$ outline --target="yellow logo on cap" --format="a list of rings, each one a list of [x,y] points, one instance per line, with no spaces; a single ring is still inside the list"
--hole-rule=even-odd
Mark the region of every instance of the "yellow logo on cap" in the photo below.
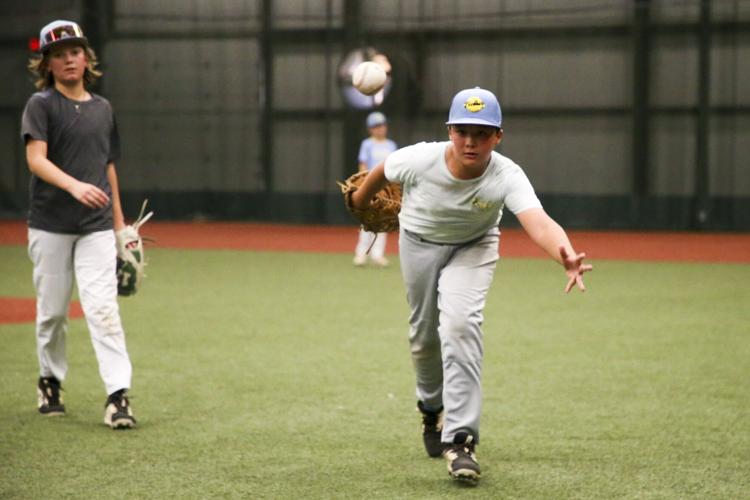
[[[470,112],[475,113],[480,111],[485,108],[485,104],[480,98],[476,97],[470,97],[464,104],[465,109],[466,109]]]

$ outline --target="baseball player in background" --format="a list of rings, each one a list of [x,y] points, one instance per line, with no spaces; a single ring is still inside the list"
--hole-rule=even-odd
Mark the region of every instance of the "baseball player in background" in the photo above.
[[[359,171],[367,171],[384,162],[388,155],[397,149],[396,143],[388,138],[387,120],[384,114],[380,112],[371,112],[366,119],[366,125],[370,136],[361,142],[358,158],[359,164]],[[388,266],[388,261],[385,256],[385,251],[387,240],[387,233],[380,233],[374,234],[361,229],[355,251],[354,266],[362,266],[366,264],[368,248],[370,251],[371,261],[376,265],[383,267]]]
[[[88,91],[87,87],[102,74],[96,70],[97,58],[76,22],[59,20],[46,25],[40,32],[40,58],[30,59],[29,68],[36,78],[37,92],[27,101],[22,118],[22,137],[25,143],[27,163],[32,174],[30,186],[30,211],[28,221],[29,254],[33,264],[33,279],[37,296],[36,335],[40,375],[38,383],[38,409],[42,415],[63,415],[65,411],[61,385],[67,370],[65,347],[68,310],[75,278],[99,368],[107,393],[104,420],[111,428],[130,428],[136,424],[126,392],[130,387],[132,370],[119,313],[117,299],[115,231],[125,227],[120,201],[115,161],[120,153],[119,137],[111,105],[106,99]]]
[[[423,440],[428,455],[446,457],[449,474],[455,479],[475,484],[481,475],[475,452],[480,433],[481,387],[480,379],[483,353],[483,310],[498,258],[499,222],[505,206],[514,213],[531,239],[563,267],[567,275],[566,293],[576,286],[584,290],[582,275],[593,268],[583,262],[585,255],[574,250],[564,230],[546,214],[523,170],[510,159],[494,151],[503,136],[500,104],[492,92],[479,88],[458,91],[452,102],[447,123],[449,142],[417,143],[396,151],[370,172],[359,190],[353,193],[352,204],[363,210],[375,194],[389,181],[402,184],[403,197],[400,215],[400,260],[410,308],[410,347],[416,374],[416,395],[423,420]]]

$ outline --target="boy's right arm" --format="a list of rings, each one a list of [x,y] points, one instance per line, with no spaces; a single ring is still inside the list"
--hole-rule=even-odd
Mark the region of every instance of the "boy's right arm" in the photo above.
[[[39,140],[29,139],[26,146],[26,159],[31,173],[48,183],[68,192],[78,201],[89,208],[101,208],[109,204],[109,198],[106,193],[94,185],[82,182],[64,172],[47,158],[47,142]]]

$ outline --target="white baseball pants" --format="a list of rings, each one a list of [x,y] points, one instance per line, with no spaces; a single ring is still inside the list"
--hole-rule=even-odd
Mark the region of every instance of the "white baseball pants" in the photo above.
[[[355,255],[362,257],[366,256],[367,252],[371,245],[370,256],[374,259],[379,259],[384,257],[385,250],[387,241],[388,233],[373,233],[360,229],[359,238],[355,251]],[[373,244],[373,239],[375,240]]]
[[[425,241],[413,234],[402,229],[400,233],[400,262],[410,308],[410,344],[412,359],[416,374],[416,397],[430,408],[437,409],[443,406],[445,410],[442,437],[443,443],[452,443],[455,433],[461,430],[469,431],[478,443],[481,407],[481,374],[483,351],[483,311],[498,259],[499,232],[494,230],[478,240],[464,244],[438,244]]]
[[[81,302],[99,367],[100,374],[108,395],[122,388],[130,389],[132,368],[126,348],[124,332],[121,323],[117,298],[116,265],[116,248],[114,232],[110,230],[83,235],[60,234],[29,228],[29,254],[33,264],[33,277],[37,298],[36,327],[37,353],[42,377],[53,376],[61,381],[65,379],[67,368],[65,348],[68,310],[73,288],[74,276],[77,283]]]

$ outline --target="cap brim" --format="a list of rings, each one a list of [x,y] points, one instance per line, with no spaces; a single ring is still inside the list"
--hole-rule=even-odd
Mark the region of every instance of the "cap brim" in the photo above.
[[[493,127],[498,129],[501,125],[501,123],[499,124],[480,119],[472,118],[460,118],[462,119],[450,120],[445,123],[447,125],[480,125]]]
[[[49,43],[39,50],[44,54],[52,48],[56,46],[62,45],[66,43],[70,43],[82,45],[85,47],[89,46],[87,38],[83,37],[67,37]]]

